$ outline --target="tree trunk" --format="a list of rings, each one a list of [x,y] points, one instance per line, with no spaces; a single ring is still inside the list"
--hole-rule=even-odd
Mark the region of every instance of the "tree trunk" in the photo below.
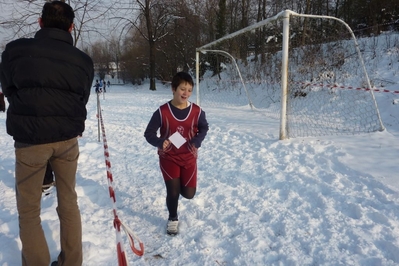
[[[150,68],[150,87],[149,89],[154,91],[156,90],[155,79],[155,69],[156,65],[155,54],[155,45],[152,19],[151,14],[150,6],[150,2],[151,1],[147,0],[145,2],[144,14],[145,16],[147,29],[149,46]]]
[[[149,89],[154,91],[156,90],[155,75],[156,62],[155,57],[155,42],[152,40],[149,41],[150,49],[150,87]]]

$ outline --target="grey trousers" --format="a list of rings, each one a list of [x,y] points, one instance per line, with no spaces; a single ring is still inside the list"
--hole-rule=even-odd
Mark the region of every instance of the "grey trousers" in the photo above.
[[[77,195],[75,190],[77,165],[79,154],[79,150],[77,138],[65,141],[36,145],[28,145],[16,142],[15,146],[16,166],[15,164],[16,180],[16,198],[19,217],[20,237],[22,244],[22,266],[48,266],[51,260],[48,247],[42,227],[40,218],[42,189],[43,179],[45,174],[47,162],[51,163],[55,176],[58,206],[57,211],[60,222],[60,239],[61,251],[58,257],[58,265],[77,266],[82,265],[82,231],[80,211],[77,202]]]

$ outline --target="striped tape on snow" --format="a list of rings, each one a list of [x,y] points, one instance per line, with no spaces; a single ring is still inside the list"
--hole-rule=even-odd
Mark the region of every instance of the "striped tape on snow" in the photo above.
[[[113,177],[111,169],[111,163],[109,158],[109,154],[104,125],[100,105],[98,109],[99,114],[97,116],[100,121],[103,140],[105,161],[109,191],[110,198],[112,203],[114,218],[114,227],[116,230],[117,250],[118,264],[120,266],[128,266],[126,255],[123,244],[121,233],[121,227],[128,236],[129,243],[132,250],[136,255],[141,256],[144,254],[144,245],[140,239],[136,236],[132,230],[123,223],[119,218],[117,214],[116,202],[115,191],[113,187]],[[134,244],[134,238],[139,242],[140,249],[137,249]]]

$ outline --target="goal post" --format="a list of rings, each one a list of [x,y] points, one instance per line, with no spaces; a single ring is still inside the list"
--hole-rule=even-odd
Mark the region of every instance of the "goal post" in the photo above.
[[[221,105],[230,107],[247,106],[264,113],[271,118],[280,119],[280,139],[299,137],[364,133],[384,130],[370,80],[362,56],[357,39],[348,25],[336,17],[299,14],[286,9],[275,16],[259,22],[198,48],[196,52],[196,85],[197,103],[203,106],[215,107]]]

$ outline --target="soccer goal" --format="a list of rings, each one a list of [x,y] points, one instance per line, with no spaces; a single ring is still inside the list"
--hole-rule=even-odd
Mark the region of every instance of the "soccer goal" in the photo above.
[[[288,9],[275,16],[259,22],[198,48],[196,52],[196,90],[197,104],[206,107],[215,107],[222,106],[234,108],[245,106],[264,113],[269,117],[280,120],[280,139],[299,137],[352,134],[380,131],[384,129],[372,88],[362,56],[358,41],[349,26],[343,21],[334,17],[298,14]]]

